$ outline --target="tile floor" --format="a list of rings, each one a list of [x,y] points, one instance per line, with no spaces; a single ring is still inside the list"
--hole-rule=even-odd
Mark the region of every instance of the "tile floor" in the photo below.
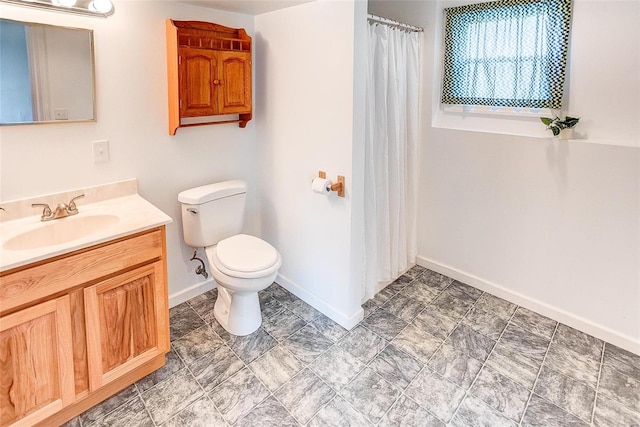
[[[416,266],[364,305],[365,319],[349,332],[276,284],[261,293],[263,327],[248,337],[234,337],[225,332],[212,316],[216,290],[210,291],[170,310],[172,350],[168,353],[166,366],[69,422],[73,426],[301,426],[550,426],[640,426],[640,357],[528,310],[431,271]]]

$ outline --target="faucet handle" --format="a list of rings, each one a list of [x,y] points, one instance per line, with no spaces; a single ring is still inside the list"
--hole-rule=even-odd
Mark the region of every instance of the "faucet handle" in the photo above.
[[[52,211],[48,204],[39,203],[35,203],[30,206],[35,207],[43,207],[42,215],[41,216],[41,220],[45,220],[45,218],[48,218],[52,216]]]
[[[69,213],[77,213],[78,211],[75,201],[81,198],[85,198],[85,194],[81,194],[71,199],[67,206],[67,211],[69,211]]]

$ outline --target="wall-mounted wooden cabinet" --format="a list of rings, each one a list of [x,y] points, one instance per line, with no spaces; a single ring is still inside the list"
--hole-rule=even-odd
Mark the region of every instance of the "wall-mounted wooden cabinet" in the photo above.
[[[169,340],[165,229],[161,227],[1,273],[0,302],[0,375],[2,379],[0,390],[0,426],[25,425],[59,425],[162,366],[170,347]]]
[[[174,136],[178,127],[226,123],[238,123],[243,129],[252,117],[252,76],[251,37],[242,29],[234,29],[211,23],[192,21],[176,21],[168,19],[166,23],[167,40],[169,122],[169,133]],[[192,118],[202,118],[196,121],[184,121]]]

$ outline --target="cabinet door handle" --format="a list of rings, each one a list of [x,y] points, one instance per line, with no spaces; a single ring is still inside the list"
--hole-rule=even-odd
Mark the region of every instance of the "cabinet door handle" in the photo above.
[[[221,85],[222,83],[222,81],[217,79],[216,79],[213,81],[214,85]]]

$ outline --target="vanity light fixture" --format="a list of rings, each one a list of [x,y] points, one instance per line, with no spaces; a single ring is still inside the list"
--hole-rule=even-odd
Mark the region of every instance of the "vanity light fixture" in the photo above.
[[[0,2],[44,9],[69,13],[80,14],[106,18],[114,13],[114,7],[111,0],[0,0]]]

